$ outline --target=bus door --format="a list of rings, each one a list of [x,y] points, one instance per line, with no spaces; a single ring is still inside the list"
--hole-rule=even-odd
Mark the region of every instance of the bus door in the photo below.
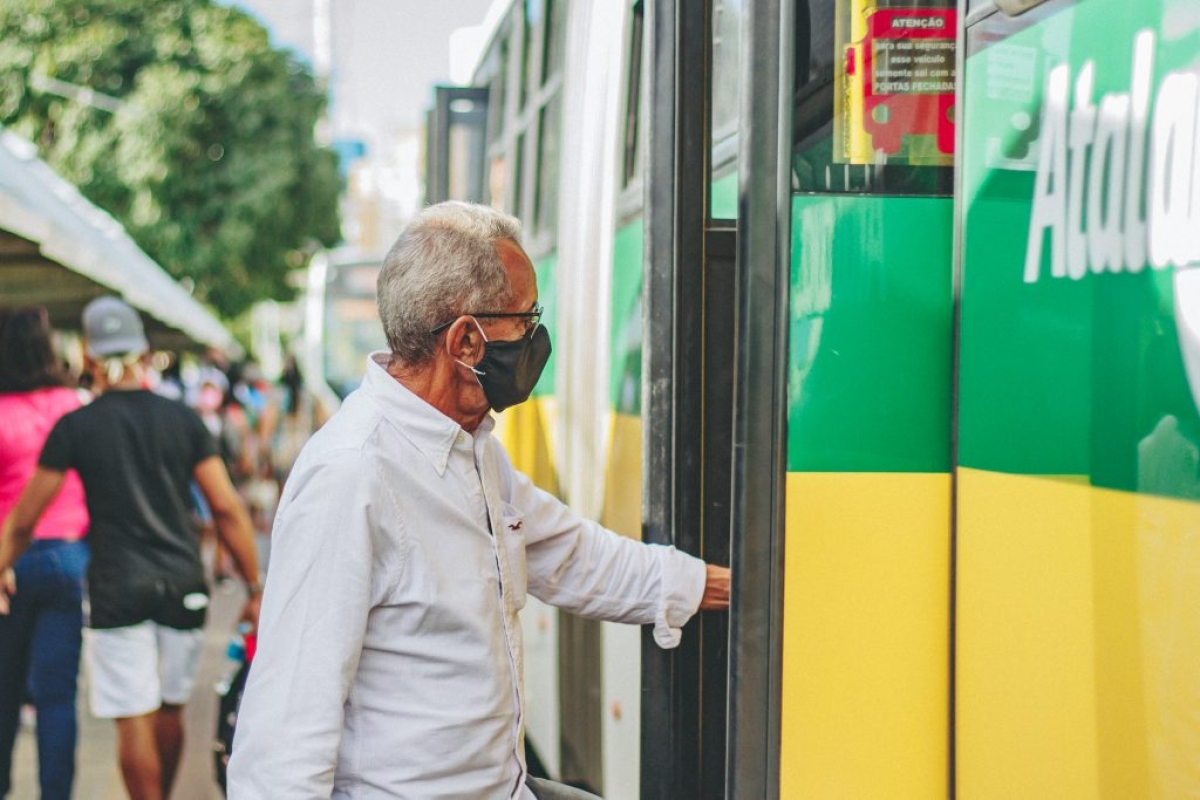
[[[957,19],[953,0],[766,0],[745,4],[739,86],[752,91],[741,98],[737,167],[737,296],[731,504],[734,580],[729,689],[729,796],[923,798],[947,794],[951,771],[951,416],[953,345],[952,199]]]

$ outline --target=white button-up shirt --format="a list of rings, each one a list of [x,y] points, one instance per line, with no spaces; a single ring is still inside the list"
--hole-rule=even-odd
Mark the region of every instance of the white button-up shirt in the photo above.
[[[522,640],[518,616],[527,594],[576,613],[611,621],[654,624],[656,641],[666,648],[678,644],[680,628],[697,610],[706,582],[703,562],[669,547],[641,544],[584,520],[513,468],[501,444],[491,434],[490,417],[472,435],[387,375],[375,356],[369,361],[363,385],[307,444],[289,476],[276,518],[256,656],[242,704],[229,772],[231,800],[279,800],[283,798],[532,798],[525,787]]]

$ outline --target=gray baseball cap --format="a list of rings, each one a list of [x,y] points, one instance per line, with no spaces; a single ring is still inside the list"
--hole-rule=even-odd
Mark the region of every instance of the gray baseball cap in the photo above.
[[[149,348],[140,317],[134,309],[118,298],[111,296],[104,296],[91,301],[83,310],[83,330],[88,354],[95,358],[104,358],[116,355],[146,353]]]

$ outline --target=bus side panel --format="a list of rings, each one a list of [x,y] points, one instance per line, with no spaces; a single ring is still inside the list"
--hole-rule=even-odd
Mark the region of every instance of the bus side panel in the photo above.
[[[738,173],[734,171],[712,182],[710,198],[710,217],[714,219],[737,219],[738,185]]]
[[[525,473],[536,485],[553,494],[559,494],[558,474],[552,437],[557,407],[554,391],[556,366],[553,352],[529,402],[516,405],[497,415],[497,435],[503,443],[515,468]],[[557,254],[552,252],[534,264],[540,298],[550,299],[556,296],[554,274],[557,264]],[[552,331],[556,329],[556,303],[542,302],[546,309],[541,323]]]
[[[963,166],[957,525],[956,786],[961,797],[1180,797],[1200,795],[1200,699],[1195,680],[1200,659],[1200,400],[1189,387],[1185,358],[1197,341],[1183,318],[1200,308],[1200,298],[1182,294],[1194,267],[1157,256],[1154,238],[1196,243],[1196,223],[1165,212],[1161,194],[1200,182],[1194,122],[1198,100],[1169,96],[1170,87],[1194,86],[1200,37],[1179,27],[1178,2],[1097,0],[1080,4],[1051,3],[1021,19],[994,15],[968,31]]]
[[[958,795],[973,798],[1046,797],[1187,797],[1200,789],[1200,709],[1195,688],[1196,665],[1200,663],[1200,511],[1193,502],[1093,487],[1080,482],[961,468],[959,473],[956,737]]]
[[[601,523],[623,535],[641,539],[642,447],[641,402],[642,350],[643,224],[640,218],[618,229],[614,239],[610,337],[609,346],[611,371],[610,378],[611,439],[605,482],[604,504]]]
[[[951,360],[951,204],[949,199],[802,195],[794,197],[791,314],[781,785],[781,797],[928,798],[945,794],[948,769],[950,556],[949,399]]]
[[[521,617],[525,643],[524,669],[527,687],[531,687],[526,696],[526,727],[528,740],[551,773],[557,775],[561,768],[558,743],[560,738],[559,645],[559,624],[556,610],[530,596]],[[553,354],[529,401],[512,407],[497,415],[496,435],[501,439],[515,467],[530,477],[536,485],[553,494],[558,494],[560,489],[552,439],[557,408],[554,387],[555,358]],[[553,252],[535,263],[539,292],[546,310],[542,323],[555,330],[556,304],[546,300],[555,297],[554,275],[558,255]]]
[[[786,555],[784,673],[781,760],[781,797],[925,798],[941,796],[945,792],[947,757],[949,599],[948,595],[950,479],[945,473],[790,473],[787,480],[788,526]]]
[[[642,441],[641,402],[643,247],[643,226],[640,217],[617,230],[613,245],[610,347],[610,441],[605,470],[603,506],[599,522],[623,536],[642,539]],[[641,631],[638,627],[605,622],[601,633],[603,658],[602,725],[604,764],[604,795],[608,797],[636,797],[640,787],[641,653]]]

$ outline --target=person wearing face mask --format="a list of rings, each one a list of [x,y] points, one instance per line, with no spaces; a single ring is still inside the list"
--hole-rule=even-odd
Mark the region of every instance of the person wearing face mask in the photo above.
[[[523,748],[525,695],[519,613],[528,594],[577,614],[610,621],[654,625],[655,640],[663,647],[677,646],[683,625],[699,609],[727,609],[730,573],[668,547],[642,544],[583,519],[516,470],[493,433],[493,413],[527,400],[551,352],[532,264],[520,245],[520,222],[485,206],[451,202],[428,207],[406,228],[385,259],[378,280],[378,306],[390,351],[371,355],[362,385],[304,447],[284,488],[273,533],[272,569],[265,590],[256,658],[247,683],[229,770],[230,798],[548,798],[593,797],[569,787],[528,778]]]

